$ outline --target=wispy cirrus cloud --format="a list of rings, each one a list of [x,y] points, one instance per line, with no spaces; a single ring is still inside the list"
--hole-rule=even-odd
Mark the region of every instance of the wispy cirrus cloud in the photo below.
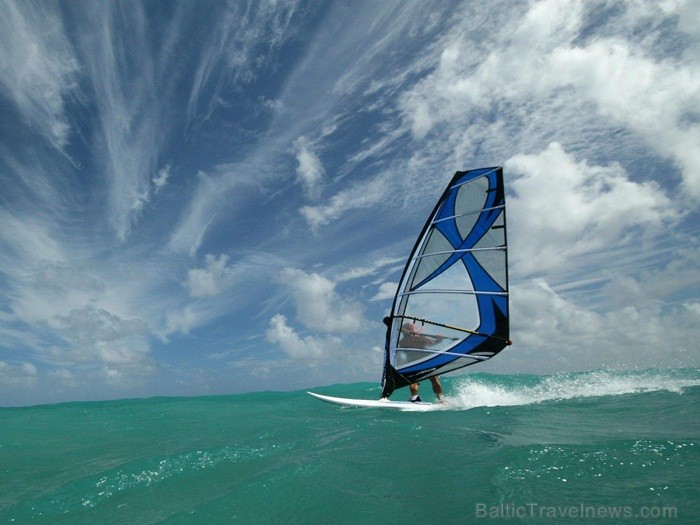
[[[218,165],[212,173],[198,172],[197,177],[197,188],[193,196],[181,214],[178,223],[172,231],[168,243],[168,248],[172,251],[178,253],[187,253],[191,257],[195,256],[203,242],[210,226],[217,221],[228,219],[236,215],[236,206],[241,204],[249,198],[260,195],[262,179],[267,178],[270,172],[260,172],[256,166],[243,164]]]
[[[392,74],[385,61],[391,58],[402,37],[413,31],[420,33],[427,32],[424,22],[428,8],[420,3],[406,4],[388,2],[376,4],[365,4],[349,13],[350,8],[341,4],[331,5],[328,24],[322,25],[307,46],[303,56],[284,83],[276,101],[267,132],[261,135],[255,146],[247,151],[241,163],[262,184],[280,184],[280,178],[270,176],[278,171],[278,165],[287,163],[291,150],[299,167],[296,173],[309,197],[316,200],[320,195],[320,173],[329,171],[320,162],[311,145],[322,147],[325,141],[334,142],[339,123],[350,124],[359,115],[370,111],[362,105],[365,98],[378,90],[382,81],[396,89],[404,76]],[[313,228],[326,224],[346,211],[360,209],[378,203],[384,194],[386,173],[368,184],[360,183],[346,191],[342,190],[330,198],[330,203],[301,207],[300,212]],[[212,183],[202,181],[196,192],[192,205],[182,223],[202,235],[213,222],[222,220],[221,209],[228,206],[218,196],[228,191],[227,178],[218,178]],[[376,154],[391,145],[394,140],[382,140],[380,145],[364,145]],[[250,31],[249,36],[263,37],[265,25],[264,18],[255,21],[261,24],[260,31]],[[279,34],[287,38],[294,33],[293,24]],[[210,46],[215,52],[218,61],[225,48]],[[362,160],[363,156],[355,156],[349,161],[354,165]],[[373,106],[372,111],[381,111],[385,101]],[[369,32],[367,37],[357,40],[356,34]],[[343,26],[343,31],[338,31],[339,24]],[[300,137],[304,137],[303,143],[298,142]],[[268,188],[269,194],[277,191]],[[196,237],[201,244],[204,238]]]
[[[216,108],[226,104],[226,89],[241,83],[250,83],[264,66],[273,62],[272,58],[279,50],[286,40],[293,37],[298,29],[294,16],[304,2],[297,0],[288,0],[272,3],[247,1],[230,3],[218,15],[218,22],[214,26],[202,48],[202,54],[195,74],[188,105],[188,119],[207,119]]]
[[[3,246],[3,253],[0,257],[3,269],[7,273],[16,275],[22,271],[22,265],[31,262],[35,263],[42,260],[57,261],[65,260],[65,252],[61,244],[57,239],[57,231],[52,225],[31,215],[22,213],[18,214],[0,210],[0,220],[3,225],[0,229],[0,242]]]
[[[80,67],[58,12],[51,5],[41,2],[31,2],[11,3],[3,3],[3,15],[0,20],[0,89],[14,104],[21,116],[34,131],[44,136],[55,149],[63,150],[68,143],[71,132],[71,125],[66,109],[66,104],[80,96],[77,79]]]
[[[160,178],[167,168],[158,166],[162,149],[172,129],[167,107],[168,97],[174,96],[173,76],[157,62],[159,55],[150,48],[148,19],[141,3],[121,3],[117,4],[86,4],[74,13],[82,25],[76,37],[77,47],[83,66],[83,75],[89,87],[96,110],[94,117],[98,123],[90,137],[96,164],[108,187],[109,221],[118,239],[124,241],[141,218],[144,208],[167,179]]]
[[[338,218],[347,212],[370,207],[382,201],[389,193],[390,187],[386,176],[377,176],[370,180],[357,183],[333,195],[327,203],[313,206],[308,205],[301,207],[299,211],[312,229],[316,229]]]

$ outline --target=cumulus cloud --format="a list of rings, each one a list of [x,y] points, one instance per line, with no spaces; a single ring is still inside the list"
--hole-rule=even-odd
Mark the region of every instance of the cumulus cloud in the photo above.
[[[558,49],[552,53],[548,70],[553,72],[549,82],[573,86],[583,95],[595,103],[601,115],[610,118],[613,122],[627,127],[645,138],[649,146],[676,160],[684,175],[685,189],[695,197],[700,197],[700,125],[687,121],[687,115],[700,109],[700,73],[697,67],[685,66],[670,61],[656,62],[645,56],[640,56],[625,42],[617,40],[602,40],[585,47]]]
[[[385,282],[380,284],[376,294],[369,300],[374,301],[382,301],[392,299],[396,293],[398,287],[398,283],[392,282]]]
[[[307,360],[312,361],[320,359],[327,355],[341,344],[341,340],[336,337],[328,336],[320,338],[309,335],[309,336],[302,337],[296,333],[292,327],[288,326],[286,317],[280,314],[277,314],[271,318],[266,335],[266,339],[270,342],[279,344],[282,349],[288,357],[297,360]]]
[[[188,277],[185,285],[189,292],[190,297],[196,298],[211,297],[218,295],[232,286],[236,278],[236,271],[234,267],[227,265],[229,258],[227,255],[221,254],[218,258],[214,255],[208,254],[205,258],[205,264],[204,268],[197,268],[188,270]]]
[[[56,383],[62,387],[73,388],[77,387],[80,383],[78,377],[76,373],[68,369],[64,368],[54,370],[50,371],[47,374],[48,377],[56,381]]]
[[[105,310],[89,305],[79,309],[73,309],[66,315],[56,315],[54,321],[57,327],[69,343],[67,347],[54,346],[46,355],[52,363],[63,366],[79,364],[107,366],[114,370],[119,370],[123,373],[128,372],[129,376],[152,373],[154,369],[153,361],[149,356],[150,348],[146,323],[137,318],[124,319]]]
[[[105,388],[154,371],[154,358],[168,360],[167,351],[151,355],[149,327],[163,343],[205,326],[237,358],[266,336],[278,352],[249,353],[254,370],[263,370],[270,355],[275,359],[274,384],[296,388],[300,369],[326,370],[302,381],[328,382],[347,358],[345,379],[372,379],[380,371],[384,330],[380,324],[414,235],[452,172],[481,165],[506,164],[514,340],[524,351],[504,352],[505,359],[520,355],[535,373],[547,362],[598,367],[637,353],[659,357],[652,349],[685,348],[697,335],[698,250],[694,234],[698,180],[698,19],[692,0],[639,0],[610,7],[607,1],[574,1],[407,3],[320,4],[284,0],[273,3],[219,2],[201,18],[186,2],[165,10],[137,4],[8,2],[0,26],[0,87],[9,125],[0,149],[0,298],[0,345],[9,348],[0,376],[22,378],[26,390],[51,392],[61,385],[87,397],[113,395]],[[222,246],[233,243],[238,253],[269,252],[257,260],[229,260]],[[202,368],[201,376],[192,375],[189,393],[199,392],[218,370]],[[167,188],[168,200],[151,209],[149,204]],[[301,191],[284,191],[291,176]],[[293,38],[300,27],[305,33],[302,47]],[[334,348],[334,359],[320,362]]]
[[[586,307],[555,291],[541,278],[515,285],[511,291],[511,305],[513,324],[514,347],[507,355],[508,361],[519,362],[519,370],[538,373],[544,371],[597,369],[607,367],[621,368],[663,366],[698,366],[700,361],[693,349],[693,342],[700,334],[700,314],[684,305],[664,307],[657,301],[643,301],[610,308],[610,305],[599,303],[597,309]]]
[[[288,357],[298,360],[319,361],[333,353],[345,361],[360,352],[364,355],[365,350],[357,351],[352,344],[348,347],[341,337],[352,333],[354,340],[360,340],[356,336],[367,329],[371,324],[364,317],[364,307],[358,302],[344,297],[336,291],[336,283],[316,273],[309,273],[293,268],[286,268],[278,275],[278,281],[291,293],[296,311],[296,317],[306,328],[326,335],[313,334],[302,336],[288,323],[286,316],[278,313],[271,318],[266,335],[268,341],[279,345]]]
[[[361,331],[364,327],[365,322],[362,305],[356,301],[345,299],[336,291],[334,282],[316,273],[307,273],[301,270],[293,268],[286,268],[279,274],[279,281],[291,291],[295,304],[298,318],[306,327],[322,332],[334,332],[345,333]]]
[[[29,387],[37,386],[38,374],[37,368],[32,363],[26,362],[14,365],[0,360],[0,391],[7,389],[14,386]]]
[[[560,108],[556,113],[561,119],[571,107],[580,115],[567,115],[563,123],[568,126],[577,120],[603,127],[621,127],[634,133],[661,155],[672,158],[681,169],[686,191],[696,198],[700,197],[700,131],[696,117],[700,101],[700,72],[693,57],[657,57],[653,39],[634,41],[636,33],[642,33],[641,28],[672,13],[648,3],[644,9],[627,6],[621,22],[609,33],[584,35],[589,6],[581,1],[564,3],[554,0],[533,2],[526,14],[515,23],[510,23],[491,40],[480,41],[481,49],[475,49],[460,32],[447,40],[435,70],[402,95],[400,106],[414,137],[421,140],[444,124],[462,124],[465,129],[480,115],[489,124],[488,112],[498,110],[499,115],[522,121],[521,131],[527,127],[537,134],[556,128],[556,124],[542,122],[540,118],[551,118],[551,108]],[[509,133],[508,123],[501,123],[498,133]],[[472,144],[480,138],[469,136]]]
[[[638,229],[656,231],[678,219],[677,209],[656,182],[635,183],[631,181],[625,172],[618,165],[604,166],[591,166],[585,161],[578,162],[557,143],[551,143],[546,150],[536,154],[514,156],[505,163],[511,180],[509,185],[516,194],[509,199],[509,223],[513,234],[509,237],[514,265],[520,272],[545,271],[565,264],[580,255],[641,239]]]
[[[181,309],[169,311],[166,316],[164,333],[160,334],[162,340],[167,342],[166,335],[178,332],[184,334],[188,334],[193,327],[201,324],[205,316],[197,309],[191,306],[187,306]]]
[[[26,323],[46,324],[52,325],[55,315],[64,315],[70,310],[83,307],[87,304],[91,304],[103,297],[107,290],[105,283],[97,276],[87,268],[79,268],[66,264],[33,261],[29,260],[25,264],[30,267],[24,269],[27,278],[16,286],[12,299],[12,307],[17,316]],[[31,268],[31,264],[37,264],[37,268]]]

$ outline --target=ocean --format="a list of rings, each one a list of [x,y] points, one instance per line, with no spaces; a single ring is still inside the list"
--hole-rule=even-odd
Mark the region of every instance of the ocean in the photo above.
[[[303,391],[255,393],[213,397],[140,399],[0,409],[0,523],[140,524],[163,523],[361,524],[365,523],[456,524],[504,521],[530,523],[700,523],[700,369],[625,372],[601,371],[552,375],[493,375],[477,373],[442,378],[451,409],[424,413],[338,407],[315,400]],[[378,398],[377,384],[359,383],[315,388],[316,392],[343,397]],[[425,401],[433,400],[428,383],[421,389]],[[409,396],[406,389],[394,393],[395,400]]]

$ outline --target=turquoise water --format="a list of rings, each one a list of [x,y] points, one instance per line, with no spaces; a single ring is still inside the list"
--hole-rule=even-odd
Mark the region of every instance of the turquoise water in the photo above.
[[[410,523],[414,524],[487,522],[505,518],[514,522],[551,523],[630,523],[649,516],[645,523],[700,523],[700,370],[633,372],[593,372],[548,376],[504,376],[471,374],[442,379],[453,409],[424,413],[342,408],[315,400],[301,391],[194,398],[163,398],[0,409],[0,523]],[[346,397],[377,398],[378,385],[364,383],[317,388],[317,392]],[[426,386],[423,398],[433,398]],[[393,397],[403,399],[401,390]]]

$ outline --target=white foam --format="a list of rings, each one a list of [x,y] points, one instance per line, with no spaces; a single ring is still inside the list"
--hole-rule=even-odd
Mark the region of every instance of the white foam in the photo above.
[[[593,371],[581,373],[555,375],[542,378],[536,385],[520,385],[508,386],[498,383],[499,376],[491,376],[487,379],[470,377],[458,382],[456,392],[450,395],[450,404],[456,408],[465,408],[523,405],[548,401],[605,396],[611,396],[664,390],[679,393],[685,388],[700,385],[700,378],[687,378],[679,377],[672,371],[619,372],[611,371]],[[511,380],[514,376],[505,376]]]

